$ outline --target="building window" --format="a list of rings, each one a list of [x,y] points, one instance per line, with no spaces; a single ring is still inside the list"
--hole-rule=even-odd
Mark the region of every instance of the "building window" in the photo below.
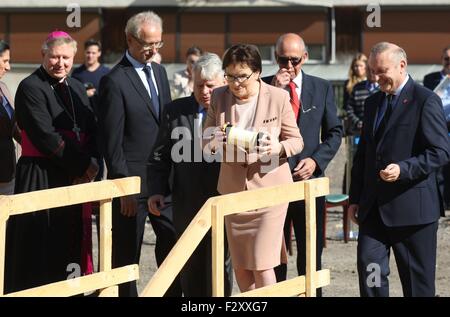
[[[307,48],[309,57],[307,63],[307,64],[312,63],[310,64],[320,63],[324,63],[326,54],[325,53],[325,45],[319,44],[315,44],[311,45],[307,45]]]
[[[275,47],[273,44],[269,44],[267,45],[255,45],[258,47],[261,57],[263,65],[264,64],[271,64],[276,63],[275,56]]]

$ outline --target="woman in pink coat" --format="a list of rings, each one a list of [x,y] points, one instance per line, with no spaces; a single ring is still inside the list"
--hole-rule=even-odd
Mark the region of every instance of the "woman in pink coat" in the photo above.
[[[290,104],[288,92],[264,83],[260,78],[262,68],[260,55],[255,45],[238,44],[228,49],[223,57],[223,67],[228,85],[215,89],[205,124],[205,153],[211,153],[222,159],[218,188],[219,193],[225,194],[283,184],[291,183],[292,179],[287,158],[300,152],[304,145]],[[242,292],[276,283],[276,279],[273,268],[281,263],[286,263],[287,259],[283,236],[283,227],[288,204],[281,205],[230,215],[225,218],[226,230],[236,279]],[[258,144],[231,144],[231,137],[237,129],[263,133],[258,135]],[[227,123],[231,124],[234,131],[224,131],[223,126]]]

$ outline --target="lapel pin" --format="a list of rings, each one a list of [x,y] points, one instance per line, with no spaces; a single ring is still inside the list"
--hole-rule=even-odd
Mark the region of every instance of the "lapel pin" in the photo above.
[[[403,101],[403,105],[404,104],[408,103],[408,99],[405,98]]]

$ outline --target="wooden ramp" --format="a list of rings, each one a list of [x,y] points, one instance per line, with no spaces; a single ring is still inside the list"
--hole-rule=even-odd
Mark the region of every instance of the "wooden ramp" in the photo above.
[[[210,198],[199,211],[141,294],[141,296],[163,296],[175,278],[210,228],[212,228],[212,264],[213,296],[224,296],[224,216],[299,200],[305,200],[306,222],[306,275],[237,295],[241,296],[315,296],[317,288],[324,287],[330,283],[330,274],[329,270],[316,271],[316,197],[323,196],[329,194],[329,178],[319,178],[306,181],[219,196]]]
[[[112,199],[118,197],[140,193],[140,177],[129,177],[124,179],[111,180],[38,191],[28,193],[6,196],[0,196],[0,296],[4,294],[4,279],[5,245],[6,223],[10,216],[28,213],[53,208],[95,201],[100,201],[100,242],[99,251],[100,263],[99,272],[89,275],[75,278],[17,292],[5,295],[10,297],[25,296],[70,296],[100,290],[100,296],[118,296],[118,284],[139,279],[139,270],[137,265],[130,265],[112,270]]]

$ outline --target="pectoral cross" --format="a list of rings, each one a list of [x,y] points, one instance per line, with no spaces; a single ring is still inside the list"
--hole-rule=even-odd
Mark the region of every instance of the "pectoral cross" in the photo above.
[[[80,131],[81,131],[79,127],[76,124],[75,122],[72,130],[75,133],[77,141],[80,142],[81,142],[80,135]]]

